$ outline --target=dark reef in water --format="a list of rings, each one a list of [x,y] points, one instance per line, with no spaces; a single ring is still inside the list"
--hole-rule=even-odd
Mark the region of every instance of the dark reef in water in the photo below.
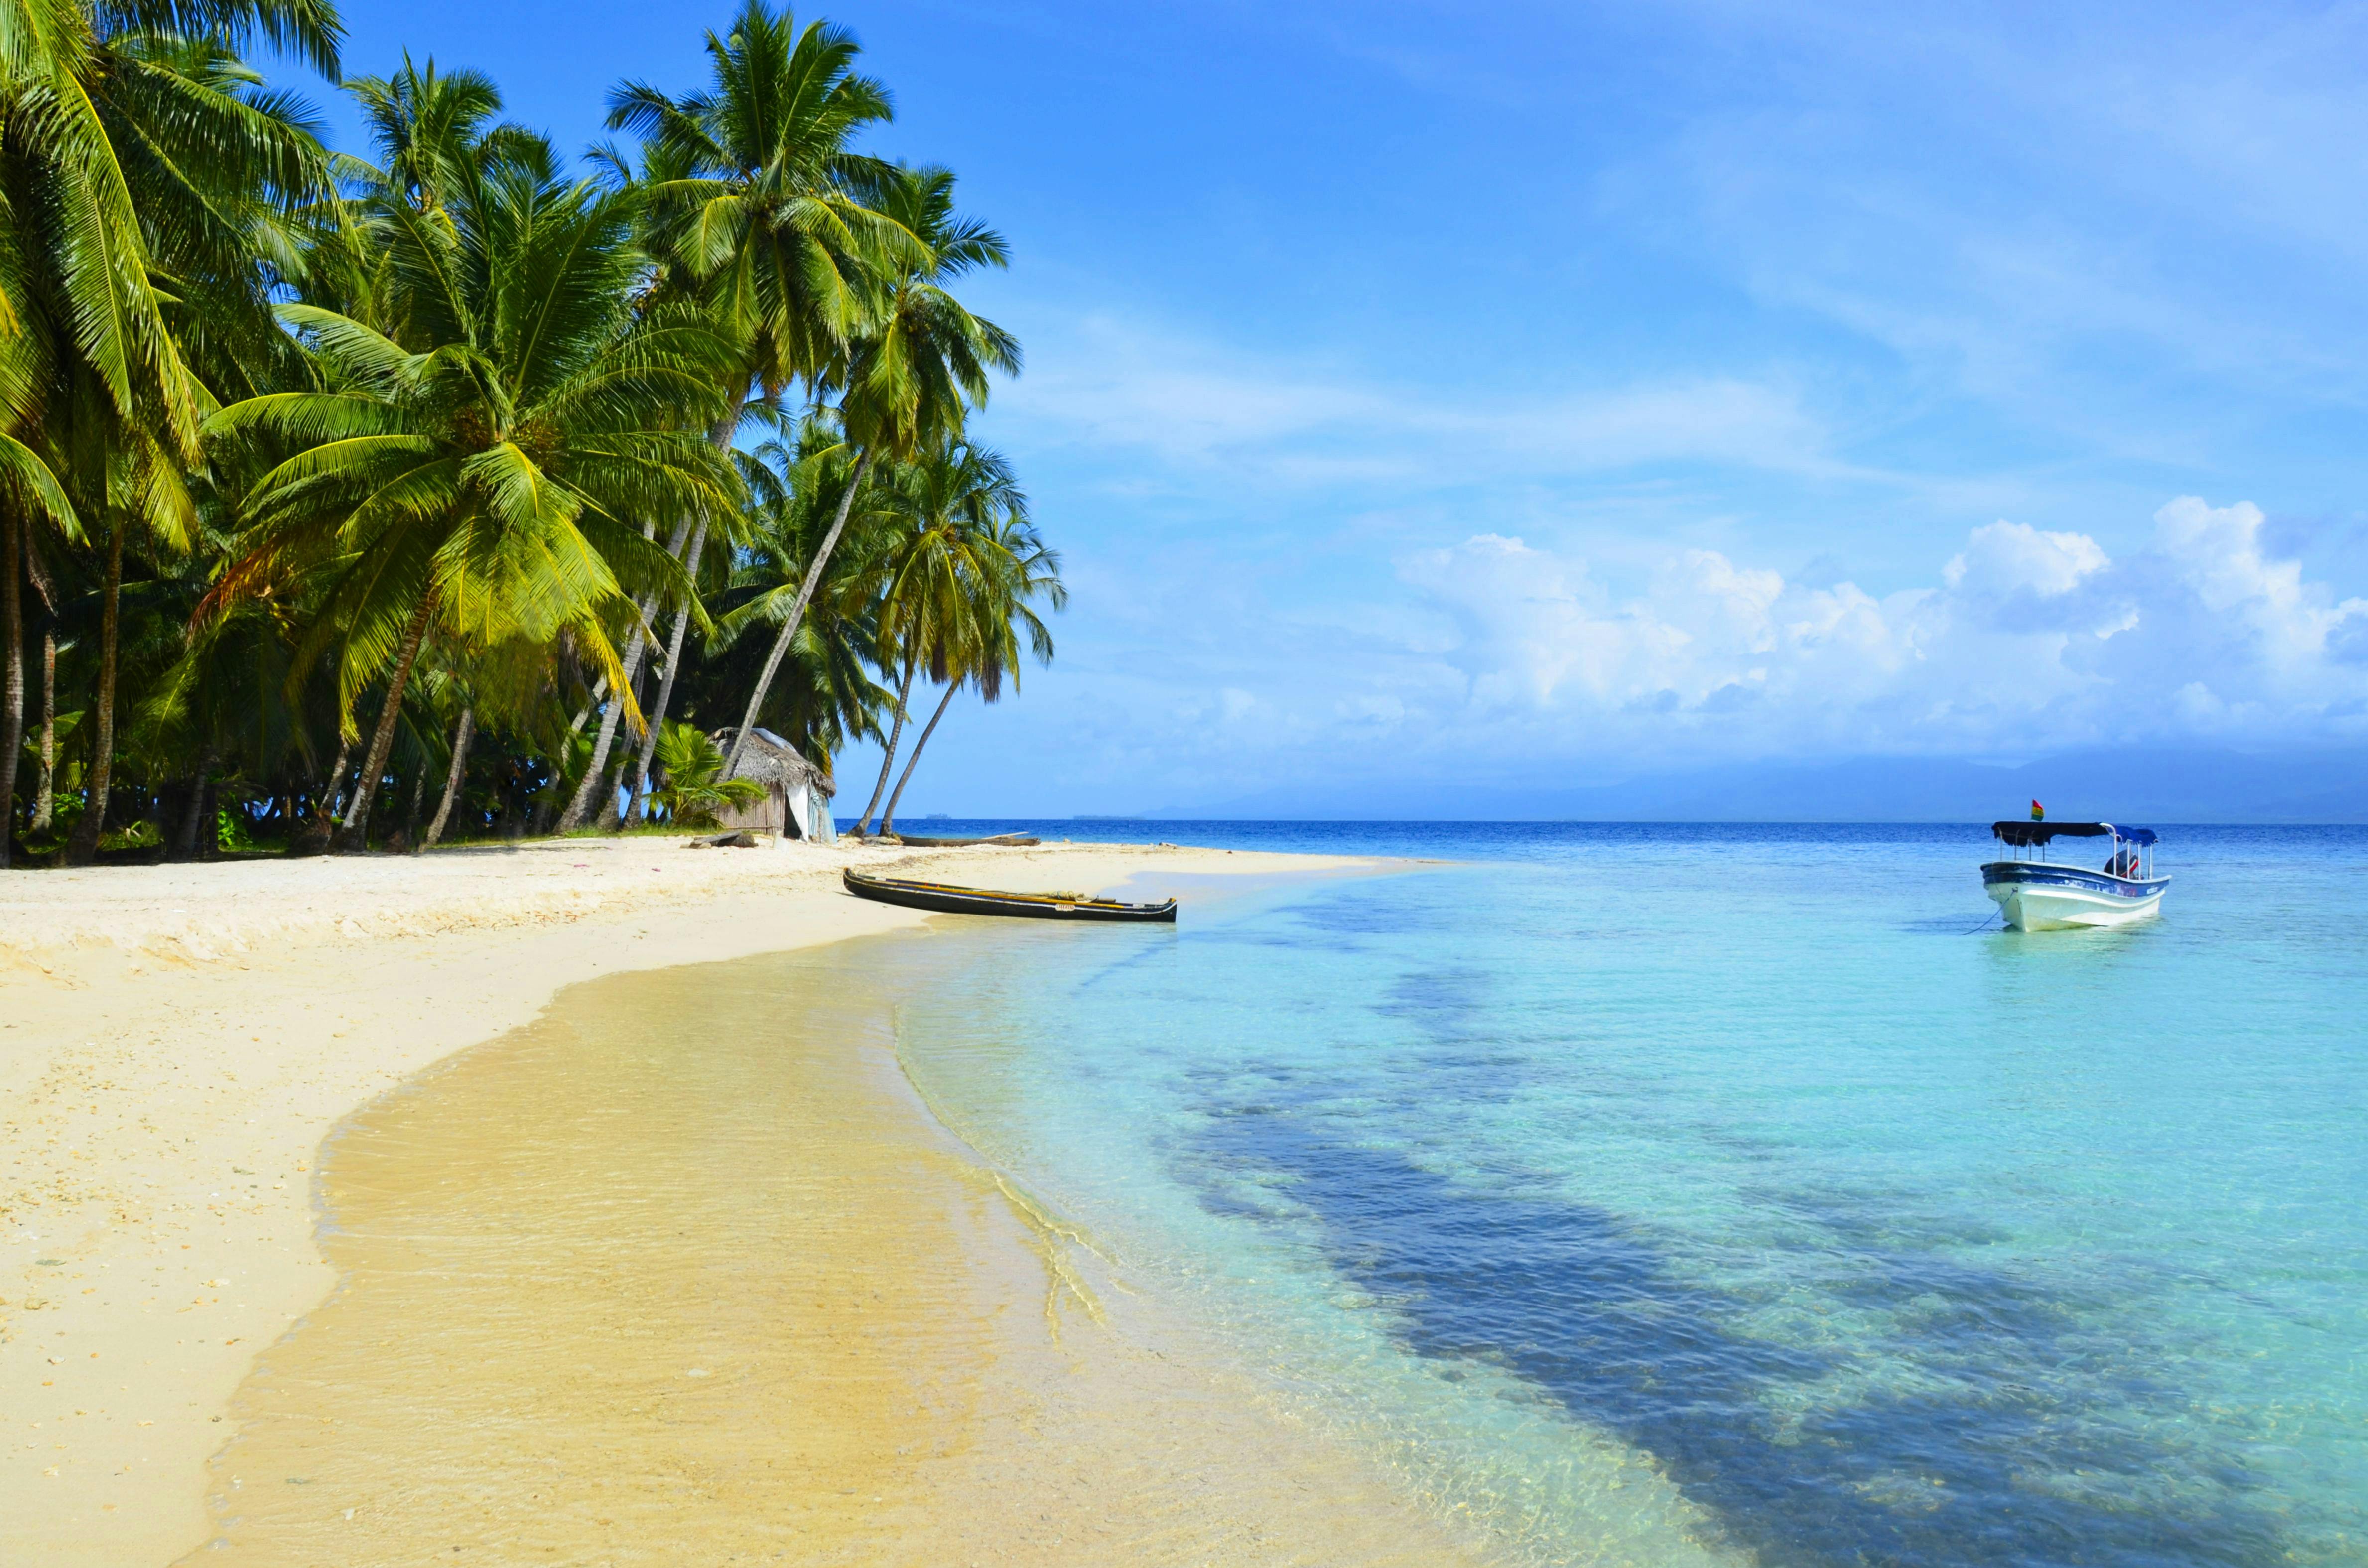
[[[1295,1124],[1287,1105],[1268,1102],[1214,1117],[1201,1155],[1214,1167],[1247,1165],[1289,1178],[1288,1196],[1315,1213],[1333,1265],[1396,1317],[1395,1337],[1422,1357],[1484,1360],[1512,1371],[1587,1421],[1653,1454],[1687,1494],[1716,1514],[1735,1540],[1770,1564],[2250,1565],[2283,1561],[2276,1523],[2250,1501],[2242,1468],[2147,1436],[2176,1393],[2129,1369],[2133,1360],[2080,1332],[2066,1306],[2007,1277],[1902,1251],[1863,1255],[1843,1295],[1913,1312],[1914,1341],[1861,1346],[1852,1353],[1796,1349],[1728,1331],[1744,1303],[1676,1277],[1622,1224],[1582,1206],[1495,1194],[1467,1195],[1396,1153],[1339,1143]],[[1860,1357],[1905,1358],[1920,1375],[1902,1390],[1829,1403],[1809,1388]],[[1798,1419],[1784,1420],[1770,1394],[1788,1386],[1809,1393]],[[1234,1207],[1211,1189],[1211,1208]]]
[[[2104,1279],[2077,1298],[1946,1255],[1973,1237],[1905,1194],[1756,1194],[1819,1236],[1821,1290],[1893,1326],[1871,1343],[1795,1348],[1741,1330],[1755,1302],[1682,1277],[1641,1230],[1613,1215],[1551,1195],[1520,1171],[1494,1170],[1489,1191],[1457,1186],[1393,1148],[1428,1108],[1518,1094],[1517,1058],[1487,1040],[1471,976],[1437,972],[1406,979],[1380,1008],[1415,1021],[1426,1040],[1422,1093],[1365,1116],[1408,1125],[1335,1127],[1328,1102],[1346,1087],[1280,1067],[1208,1083],[1201,1131],[1175,1154],[1208,1208],[1267,1222],[1302,1222],[1234,1195],[1260,1189],[1314,1218],[1331,1264],[1392,1315],[1398,1342],[1424,1358],[1484,1361],[1512,1372],[1581,1420],[1654,1455],[1671,1480],[1769,1568],[1878,1564],[2095,1565],[2099,1568],[2247,1568],[2284,1560],[2279,1521],[2261,1505],[2242,1465],[2181,1432],[2182,1391],[2140,1369],[2166,1358],[2093,1325],[2123,1291]],[[1337,904],[1304,926],[1311,944],[1355,941],[1358,915]]]

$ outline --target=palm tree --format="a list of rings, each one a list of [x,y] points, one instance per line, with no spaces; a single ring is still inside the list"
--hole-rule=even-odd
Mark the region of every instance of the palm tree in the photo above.
[[[850,481],[755,685],[725,771],[732,773],[775,672],[797,632],[869,469],[880,460],[905,460],[935,437],[959,430],[969,409],[985,405],[991,369],[1016,374],[1020,364],[1018,342],[1000,327],[966,311],[941,285],[978,267],[1008,265],[1008,249],[999,234],[953,210],[953,175],[940,168],[898,168],[883,178],[878,207],[914,240],[910,256],[895,273],[868,278],[871,310],[864,335],[852,346],[840,380],[839,422],[857,456]]]
[[[470,184],[493,159],[531,144],[532,134],[514,125],[492,123],[503,108],[503,97],[490,77],[471,69],[439,72],[432,56],[420,67],[405,50],[401,69],[389,77],[358,77],[344,84],[361,108],[363,121],[381,165],[371,173],[385,193],[423,211],[442,210],[448,192]]]
[[[135,537],[160,553],[185,554],[191,543],[197,516],[187,473],[165,437],[147,424],[126,424],[111,418],[96,379],[75,373],[53,392],[49,412],[63,440],[50,443],[48,461],[84,517],[103,519],[105,542],[98,608],[97,679],[89,713],[84,808],[67,845],[68,861],[84,865],[95,857],[108,818],[118,754],[118,694],[122,646],[122,589],[126,552]]]
[[[876,643],[882,555],[891,523],[885,514],[866,506],[851,515],[849,542],[838,551],[783,666],[791,678],[776,680],[759,719],[812,760],[825,763],[849,736],[876,737],[878,712],[889,695],[869,677],[868,662]],[[742,639],[754,628],[778,626],[796,599],[821,536],[835,515],[850,470],[844,445],[825,422],[816,418],[802,428],[795,449],[770,441],[740,460],[756,500],[746,540],[733,572],[710,651],[734,656],[716,662],[710,672],[737,695],[733,676],[746,673]]]
[[[714,825],[722,809],[750,804],[764,799],[764,787],[751,780],[721,778],[723,758],[712,739],[690,724],[668,724],[659,741],[655,753],[666,781],[654,794],[654,801],[681,825]]]
[[[865,317],[861,274],[877,261],[913,257],[913,239],[864,199],[888,174],[888,165],[851,150],[857,135],[893,118],[889,97],[878,82],[853,70],[860,49],[845,30],[817,22],[800,28],[790,10],[772,11],[760,0],[746,0],[726,34],[707,36],[709,86],[677,100],[643,83],[626,83],[610,94],[609,127],[636,131],[644,143],[655,251],[668,259],[673,286],[702,295],[746,354],[729,392],[744,401],[752,383],[773,394],[832,364]]]
[[[230,847],[367,845],[373,820],[472,835],[614,801],[731,778],[734,757],[701,782],[673,714],[710,731],[746,710],[817,760],[896,720],[872,804],[910,777],[916,729],[903,722],[917,684],[967,684],[994,653],[973,591],[987,510],[958,500],[964,418],[1019,358],[1010,338],[950,297],[970,267],[1006,265],[1001,238],[955,211],[950,174],[897,166],[859,150],[891,106],[845,31],[747,0],[708,39],[705,79],[678,98],[629,82],[609,96],[611,124],[638,135],[638,156],[595,153],[596,181],[564,174],[547,142],[508,122],[492,80],[421,56],[351,84],[370,142],[362,160],[326,153],[313,112],[245,62],[249,46],[300,57],[336,80],[340,31],[333,0],[0,0],[0,867],[16,852],[17,784],[40,765],[28,840],[79,861],[122,842],[195,848],[219,801]],[[773,447],[739,451],[754,418],[770,421]]]
[[[262,312],[272,238],[258,213],[297,210],[325,187],[325,157],[294,100],[261,93],[233,55],[256,37],[335,77],[340,27],[324,0],[7,0],[0,4],[0,412],[12,445],[0,454],[7,483],[22,494],[80,490],[82,521],[105,533],[107,559],[88,801],[69,853],[86,861],[104,826],[114,757],[117,608],[127,526],[172,507],[159,494],[178,483],[172,471],[197,459],[199,423],[213,400],[199,369],[221,370],[270,337]],[[38,460],[56,483],[46,487],[28,469]]]
[[[867,204],[867,195],[890,177],[890,166],[851,150],[855,137],[893,114],[885,89],[853,69],[860,49],[844,30],[817,22],[800,28],[791,12],[747,0],[725,35],[708,34],[709,86],[677,100],[641,82],[622,84],[610,97],[609,127],[635,131],[643,142],[643,181],[652,199],[654,248],[668,259],[663,279],[669,291],[700,299],[743,350],[726,380],[726,411],[711,434],[719,450],[731,447],[752,389],[770,402],[801,378],[811,385],[844,356],[850,333],[863,319],[862,281],[871,270],[908,265],[918,254],[910,233]],[[654,714],[661,725],[669,709],[690,611],[687,604],[677,613]],[[658,732],[646,728],[631,785],[636,812]],[[707,532],[694,526],[682,559],[695,578]],[[606,739],[596,752],[596,772],[606,761]],[[586,795],[569,812],[580,816]]]
[[[0,634],[6,634],[6,651],[0,661],[0,870],[11,865],[15,782],[24,742],[26,686],[22,585],[31,547],[30,528],[35,516],[47,517],[69,540],[80,538],[80,522],[69,499],[42,459],[13,436],[0,430]],[[0,350],[0,371],[4,371],[7,356]],[[54,668],[53,641],[48,662]]]
[[[446,830],[466,771],[468,753],[474,731],[474,709],[464,701],[456,722],[450,748],[447,778],[437,812],[424,836],[421,848],[433,847]]]
[[[1025,517],[1027,502],[1002,456],[955,437],[941,437],[910,464],[899,465],[884,488],[893,498],[887,507],[903,525],[883,571],[878,656],[882,667],[901,669],[893,721],[878,778],[855,831],[866,834],[885,793],[905,726],[914,678],[925,668],[933,685],[954,680],[972,596],[969,585],[985,569],[974,552],[1001,519]]]
[[[1059,555],[1044,546],[1026,517],[1023,503],[996,518],[970,552],[978,569],[967,577],[968,598],[962,661],[914,747],[882,821],[882,835],[893,835],[894,811],[926,746],[957,691],[966,682],[989,704],[998,700],[1007,677],[1017,690],[1020,663],[1019,635],[1024,631],[1030,653],[1040,665],[1049,664],[1054,649],[1049,630],[1031,606],[1040,597],[1055,611],[1065,607],[1068,593],[1060,577]]]
[[[610,636],[620,624],[641,625],[631,591],[677,594],[685,587],[678,567],[628,519],[725,511],[736,503],[737,478],[695,431],[712,415],[718,374],[730,347],[692,313],[631,312],[644,260],[634,242],[635,195],[556,178],[548,147],[527,143],[457,175],[435,214],[387,192],[370,203],[400,294],[405,342],[332,310],[294,304],[281,313],[310,345],[326,390],[261,395],[222,411],[209,427],[219,440],[289,451],[247,494],[255,539],[213,595],[224,604],[281,561],[305,562],[324,575],[323,612],[306,651],[340,640],[340,732],[354,736],[353,699],[382,674],[387,692],[343,829],[346,848],[361,848],[411,672],[431,628],[461,649],[517,640],[546,644],[564,628],[601,670],[620,702],[632,700]]]
[[[512,124],[494,122],[504,102],[491,78],[472,70],[441,71],[432,57],[420,65],[405,51],[401,68],[387,77],[359,76],[343,84],[359,107],[375,164],[340,154],[335,161],[336,173],[347,193],[322,202],[310,215],[312,231],[305,236],[301,296],[305,302],[332,309],[401,338],[400,297],[372,209],[376,201],[399,200],[422,212],[441,213],[448,190],[475,177],[502,152],[532,147],[534,137]]]

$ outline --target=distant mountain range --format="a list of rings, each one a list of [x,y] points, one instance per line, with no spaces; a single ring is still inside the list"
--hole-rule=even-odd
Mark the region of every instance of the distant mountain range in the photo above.
[[[1641,776],[1618,784],[1583,788],[1482,787],[1410,778],[1350,786],[1280,788],[1224,801],[1145,812],[1152,818],[1239,820],[1477,820],[1856,822],[1979,822],[2026,815],[2031,799],[2042,801],[2053,819],[2180,823],[2368,824],[2368,750],[2264,756],[2192,749],[2102,749],[2077,752],[2014,767],[1932,758],[1864,757],[1821,764],[1768,764]]]

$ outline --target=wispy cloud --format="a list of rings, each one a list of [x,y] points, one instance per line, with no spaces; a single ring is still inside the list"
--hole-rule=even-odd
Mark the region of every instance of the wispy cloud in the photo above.
[[[1694,263],[1715,256],[1762,305],[1811,312],[1899,356],[1923,386],[1976,400],[2063,450],[2189,468],[2235,462],[2259,423],[2313,404],[2368,408],[2368,320],[2357,308],[2356,273],[2368,254],[2368,219],[2354,197],[2368,163],[2368,103],[2355,89],[2368,50],[2368,11],[2357,6],[2227,11],[2028,8],[2005,14],[1810,4],[1773,10],[1717,0],[1672,0],[1664,11],[1765,55],[1767,70],[1692,114],[1678,133],[1606,167],[1601,186],[1605,216]]]
[[[1252,464],[1266,477],[1301,484],[1417,478],[1435,487],[1504,479],[1509,462],[1525,480],[1611,472],[1656,464],[1714,464],[1801,474],[1869,476],[1835,456],[1833,433],[1796,390],[1775,377],[1679,376],[1606,388],[1475,393],[1413,384],[1392,385],[1349,369],[1234,349],[1182,335],[1150,331],[1100,314],[1033,338],[1031,371],[998,399],[997,416],[1018,421],[1030,441],[1128,454],[1181,467]]]

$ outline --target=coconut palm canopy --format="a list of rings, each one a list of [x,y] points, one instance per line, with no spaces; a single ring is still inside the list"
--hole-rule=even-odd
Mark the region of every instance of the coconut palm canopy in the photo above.
[[[1010,259],[992,227],[956,210],[951,172],[889,163],[862,144],[892,106],[843,28],[752,0],[707,41],[707,80],[613,87],[610,123],[637,141],[573,166],[545,139],[507,120],[492,74],[410,54],[348,81],[370,145],[332,151],[313,108],[268,79],[277,61],[338,77],[343,28],[328,0],[0,0],[0,865],[382,846],[637,819],[646,801],[671,815],[736,779],[830,791],[837,749],[898,730],[916,680],[996,696],[1016,663],[993,632],[1030,602],[1058,604],[1056,560],[1007,500],[968,523],[973,554],[1016,525],[1055,593],[914,547],[916,495],[1018,485],[962,433],[1019,346],[957,298],[966,274]],[[971,453],[968,481],[947,479],[947,453]]]

